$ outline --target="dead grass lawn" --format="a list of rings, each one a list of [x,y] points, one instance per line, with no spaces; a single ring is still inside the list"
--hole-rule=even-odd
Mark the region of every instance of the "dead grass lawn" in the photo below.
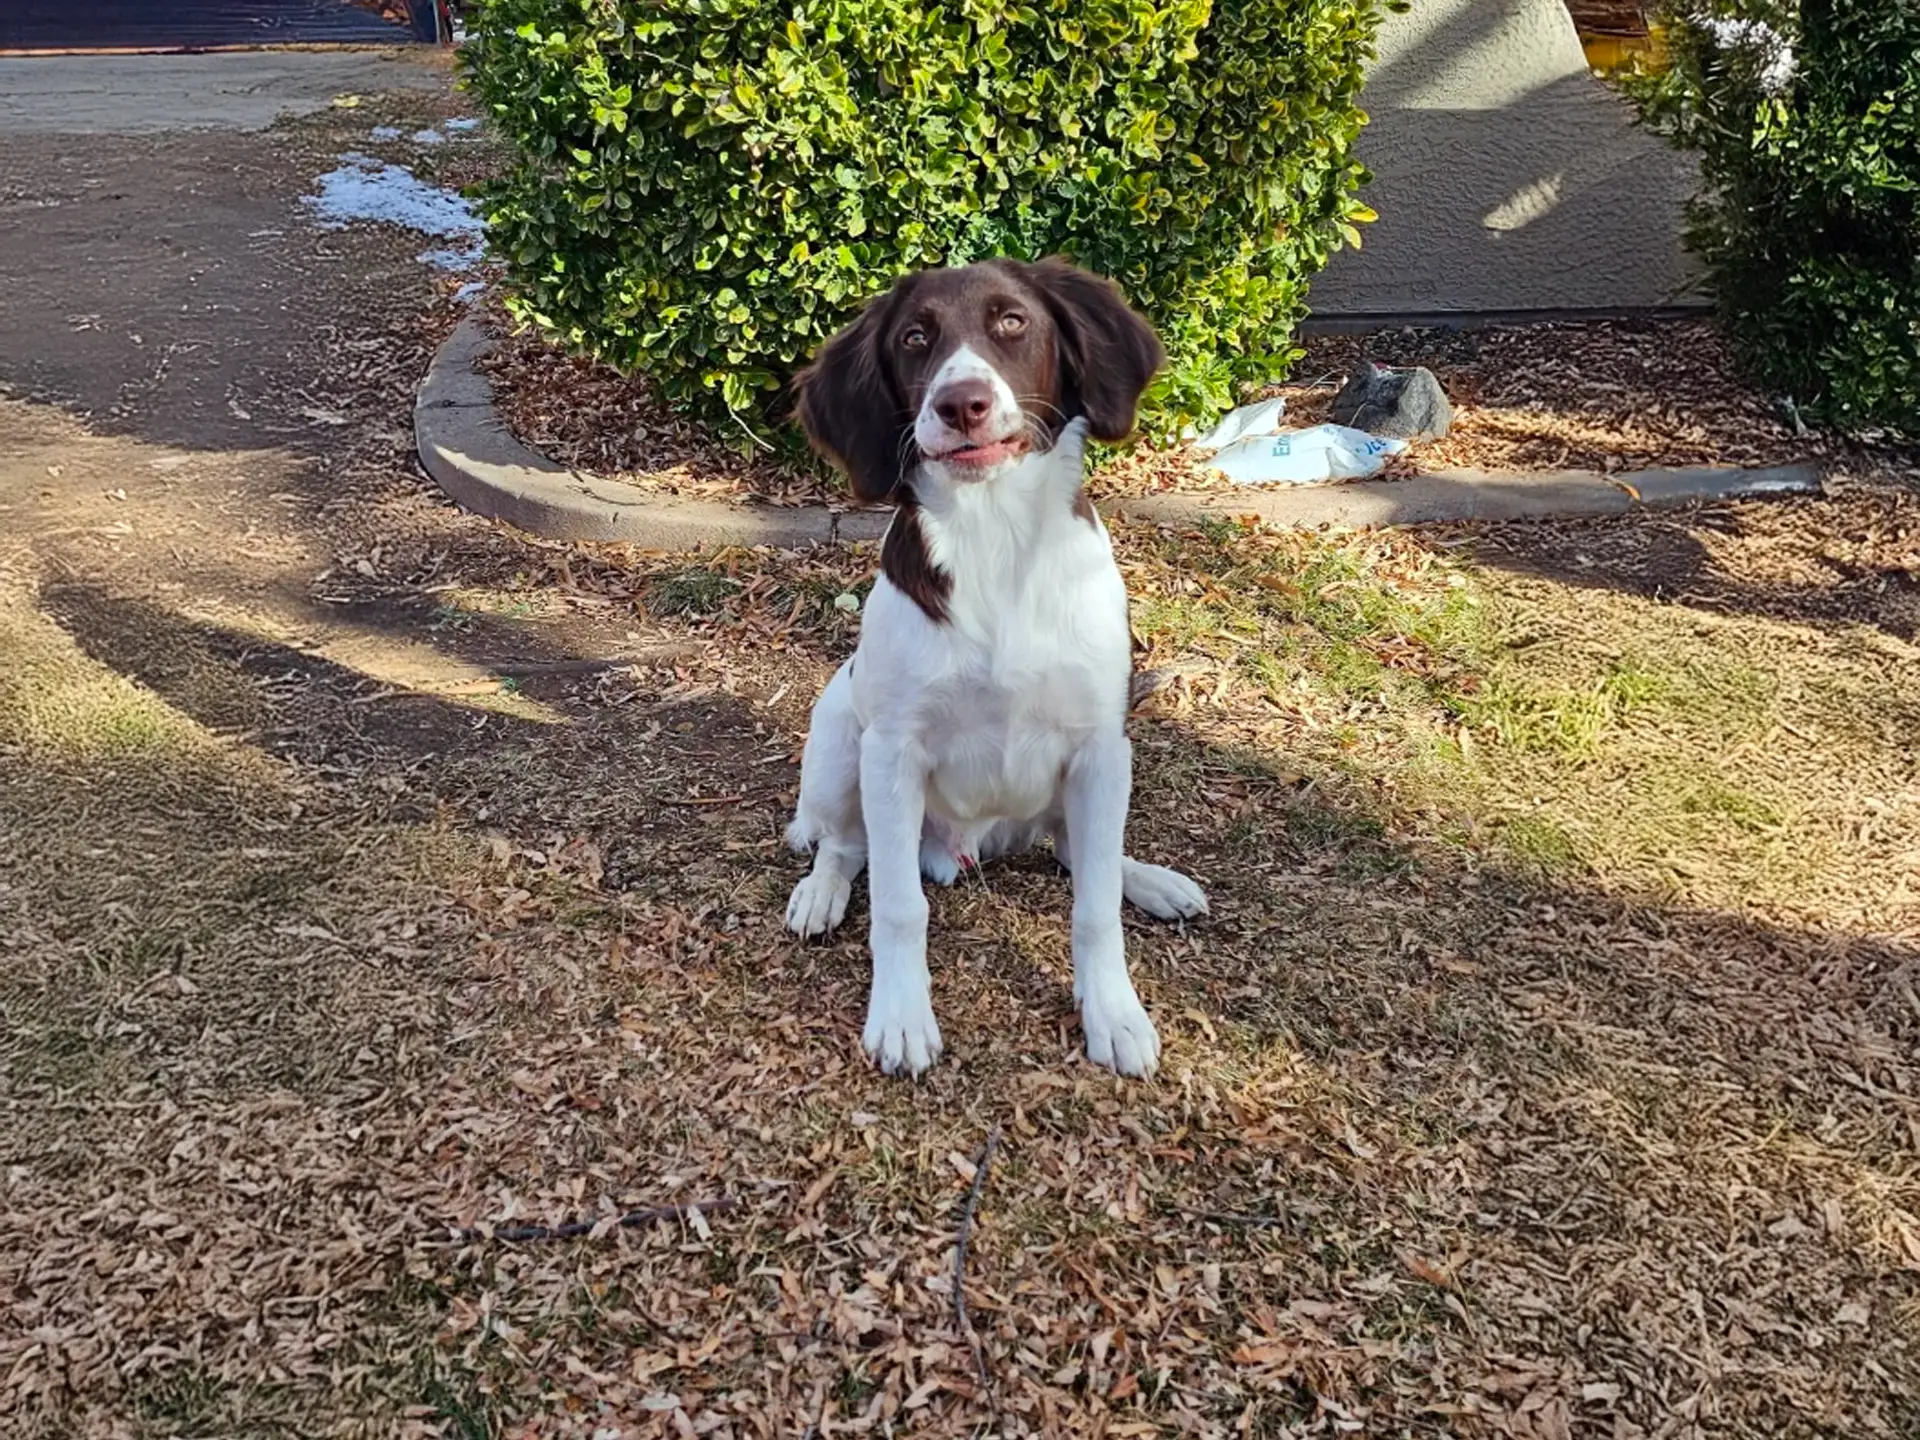
[[[199,622],[166,666],[125,643],[159,622],[10,589],[0,679],[0,1403],[19,1435],[919,1435],[1902,1436],[1920,1427],[1920,1067],[1917,696],[1911,641],[1863,614],[1819,624],[1666,605],[1614,587],[1518,573],[1484,540],[1129,530],[1121,538],[1145,665],[1182,664],[1141,715],[1133,849],[1203,875],[1215,914],[1188,930],[1132,925],[1134,968],[1169,1045],[1158,1082],[1124,1086],[1080,1062],[1068,986],[1066,885],[1036,856],[934,898],[935,980],[950,1057],[920,1086],[881,1081],[859,1055],[864,928],[802,948],[778,924],[798,864],[777,847],[809,699],[858,626],[835,598],[863,592],[871,554],[669,556],[536,550],[436,590],[446,634],[516,613],[625,628],[687,649],[656,667],[500,686],[516,699],[415,691]],[[720,1196],[734,1209],[560,1244],[441,1243],[446,1225],[559,1220]],[[974,1223],[966,1284],[989,1380],[952,1322],[953,1241],[973,1156],[994,1126],[1004,1135]]]

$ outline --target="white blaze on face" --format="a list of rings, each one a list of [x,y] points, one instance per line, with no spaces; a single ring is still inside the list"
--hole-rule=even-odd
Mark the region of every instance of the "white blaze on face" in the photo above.
[[[1025,418],[1016,395],[997,369],[970,346],[963,345],[943,362],[927,388],[914,425],[914,439],[924,455],[938,456],[970,443],[1011,438],[1023,432]],[[936,409],[946,389],[968,380],[985,382],[992,395],[991,407],[980,433],[972,437],[942,421]]]

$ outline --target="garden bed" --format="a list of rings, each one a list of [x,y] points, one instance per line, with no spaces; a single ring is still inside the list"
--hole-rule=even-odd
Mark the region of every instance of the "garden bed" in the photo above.
[[[1392,464],[1387,479],[1460,468],[1523,474],[1575,469],[1614,473],[1661,466],[1786,464],[1820,456],[1824,442],[1797,434],[1784,413],[1736,377],[1725,348],[1707,321],[1582,321],[1469,330],[1433,329],[1309,337],[1291,382],[1266,393],[1287,396],[1289,417],[1304,426],[1324,420],[1339,382],[1364,357],[1432,367],[1455,403],[1455,430],[1445,441],[1417,444]],[[848,502],[844,488],[821,472],[754,449],[745,436],[727,437],[670,412],[656,400],[646,380],[561,351],[531,331],[515,334],[503,311],[494,303],[485,312],[497,342],[482,366],[494,385],[496,402],[516,438],[562,464],[666,494],[774,505]],[[1095,493],[1136,494],[1177,490],[1218,491],[1234,487],[1184,453],[1142,445],[1108,460],[1093,479]]]

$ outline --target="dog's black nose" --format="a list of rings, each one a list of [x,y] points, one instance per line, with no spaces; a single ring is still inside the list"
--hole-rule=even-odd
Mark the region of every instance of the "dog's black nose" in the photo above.
[[[992,408],[994,396],[991,387],[986,380],[970,378],[951,381],[933,399],[934,412],[943,423],[951,429],[969,437],[987,418]]]

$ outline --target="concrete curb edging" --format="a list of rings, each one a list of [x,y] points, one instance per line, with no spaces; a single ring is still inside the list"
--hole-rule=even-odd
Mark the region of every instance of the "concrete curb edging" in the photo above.
[[[418,394],[414,414],[416,449],[427,474],[461,507],[550,539],[631,543],[654,549],[676,550],[710,546],[774,546],[792,548],[810,544],[880,538],[890,517],[884,512],[835,512],[824,506],[751,507],[676,498],[558,465],[514,439],[492,402],[492,385],[475,365],[491,344],[479,322],[469,316],[442,345]]]
[[[1120,498],[1107,507],[1111,514],[1163,523],[1254,515],[1269,523],[1299,526],[1332,525],[1359,528],[1473,521],[1503,521],[1548,518],[1604,517],[1646,507],[1666,508],[1705,501],[1823,493],[1818,468],[1808,463],[1765,468],[1697,467],[1646,470],[1609,477],[1587,470],[1514,475],[1462,470],[1436,472],[1401,480],[1197,495],[1160,494]]]
[[[624,542],[664,551],[725,546],[798,546],[880,538],[890,517],[881,511],[836,511],[826,506],[750,507],[675,498],[558,465],[514,439],[492,402],[492,387],[476,366],[491,344],[478,319],[469,316],[441,346],[419,391],[414,414],[416,448],[425,471],[459,506],[549,539]],[[1766,468],[1712,467],[1658,469],[1608,477],[1587,470],[1504,476],[1468,470],[1432,473],[1409,480],[1182,495],[1160,494],[1102,501],[1107,515],[1170,524],[1253,516],[1278,525],[1357,527],[1615,515],[1643,506],[1675,506],[1704,501],[1822,493],[1817,466],[1794,464]]]

